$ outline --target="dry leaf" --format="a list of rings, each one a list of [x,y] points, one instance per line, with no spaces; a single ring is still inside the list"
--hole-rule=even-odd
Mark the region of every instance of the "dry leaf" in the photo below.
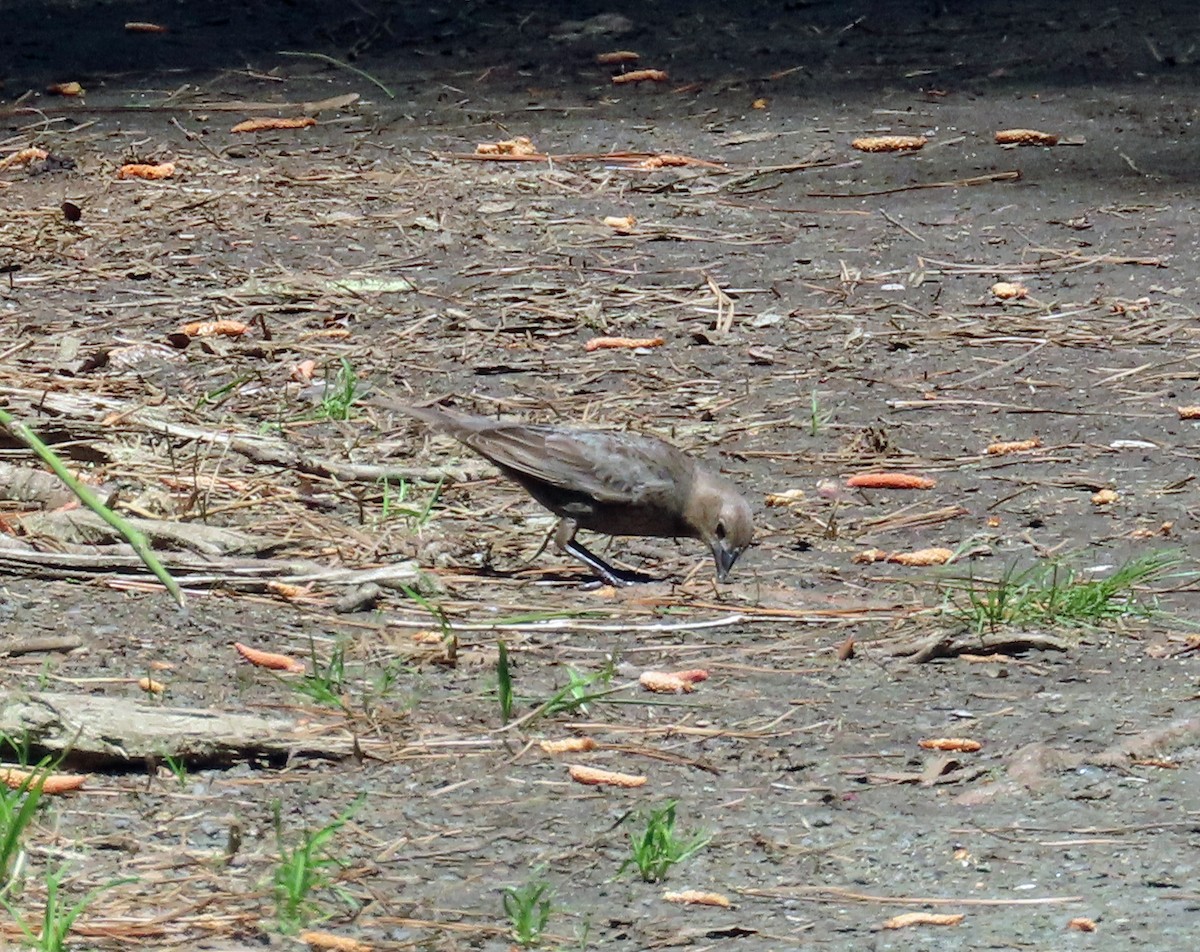
[[[666,343],[663,337],[645,338],[607,337],[597,337],[588,340],[584,348],[588,352],[606,349],[623,349],[652,348],[661,346]]]
[[[42,793],[50,795],[66,792],[81,788],[91,775],[44,774],[16,767],[0,767],[0,782],[13,789],[18,789],[31,778],[35,778],[29,787],[39,787]]]
[[[994,134],[994,140],[997,144],[1006,145],[1030,145],[1053,146],[1057,144],[1060,138],[1056,135],[1030,129],[1016,128],[1012,129],[1000,130]]]
[[[595,740],[590,737],[584,736],[553,740],[544,740],[539,743],[540,748],[547,754],[555,755],[565,753],[590,751],[596,749],[597,745]]]
[[[635,52],[626,50],[621,50],[597,54],[594,61],[599,65],[616,65],[637,62],[640,58],[639,54]]]
[[[856,641],[854,635],[849,635],[839,646],[837,652],[837,659],[840,661],[846,661],[852,659],[855,655]]]
[[[118,171],[118,179],[136,178],[147,180],[160,180],[173,177],[177,168],[174,163],[169,162],[156,165],[142,164],[125,164]]]
[[[302,383],[308,383],[312,381],[317,365],[315,360],[311,359],[305,359],[294,366],[290,375],[291,380]]]
[[[1016,299],[1021,299],[1027,297],[1028,293],[1028,289],[1022,284],[1014,282],[1005,282],[1001,281],[993,284],[990,289],[992,294],[996,297],[1003,300]]]
[[[637,83],[649,81],[656,82],[665,82],[668,78],[668,73],[662,70],[652,69],[640,69],[612,76],[612,84],[622,84]]]
[[[139,688],[145,692],[157,695],[162,695],[165,691],[166,687],[163,683],[148,677],[141,677],[137,683]]]
[[[310,117],[261,117],[248,119],[238,123],[230,129],[231,133],[243,133],[287,129],[293,129],[310,127],[317,124],[317,119]]]
[[[934,738],[932,739],[923,739],[918,742],[922,749],[957,752],[976,752],[982,748],[982,744],[977,741],[965,738]]]
[[[52,94],[70,97],[78,97],[83,95],[85,91],[81,85],[77,82],[54,83],[48,87],[47,91]]]
[[[900,914],[887,920],[881,926],[886,929],[898,929],[916,925],[957,925],[965,918],[964,914],[943,914],[920,912]]]
[[[1090,933],[1097,931],[1097,925],[1095,921],[1086,917],[1075,917],[1068,921],[1067,928],[1070,930]]]
[[[1102,506],[1111,504],[1117,501],[1119,497],[1118,493],[1111,489],[1102,489],[1093,494],[1091,498],[1092,504],[1096,506]]]
[[[657,693],[690,693],[695,689],[692,681],[671,673],[655,671],[646,671],[639,676],[639,683],[645,690]]]
[[[1040,438],[1034,437],[1024,440],[995,442],[987,446],[986,451],[987,455],[1005,455],[1034,449],[1043,446]]]
[[[909,151],[921,149],[927,144],[928,140],[922,136],[894,135],[887,135],[883,136],[861,137],[853,140],[850,145],[857,150],[871,153]]]
[[[578,765],[570,765],[568,769],[572,779],[579,783],[586,785],[609,785],[627,788],[633,788],[643,786],[647,781],[646,776],[632,775]]]
[[[226,319],[211,321],[199,321],[186,324],[179,329],[181,333],[191,338],[200,337],[218,336],[237,337],[243,335],[249,331],[249,325],[237,320]]]
[[[727,897],[719,893],[694,890],[686,890],[677,892],[668,892],[663,894],[663,900],[674,903],[714,906],[725,908],[732,908],[732,903]]]
[[[286,671],[292,673],[304,673],[305,665],[301,662],[285,655],[263,651],[249,647],[241,643],[235,643],[234,647],[242,657],[254,665],[268,669]]]
[[[887,472],[858,474],[847,479],[847,486],[854,488],[893,489],[930,489],[936,487],[936,481],[930,478],[908,473]]]

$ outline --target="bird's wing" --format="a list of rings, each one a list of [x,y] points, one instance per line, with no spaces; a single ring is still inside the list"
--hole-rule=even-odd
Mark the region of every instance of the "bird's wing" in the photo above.
[[[634,504],[676,494],[681,488],[680,481],[691,475],[691,460],[672,446],[656,439],[625,433],[566,429],[550,426],[500,424],[466,434],[456,434],[464,443],[502,467],[563,490],[585,494],[602,503]]]

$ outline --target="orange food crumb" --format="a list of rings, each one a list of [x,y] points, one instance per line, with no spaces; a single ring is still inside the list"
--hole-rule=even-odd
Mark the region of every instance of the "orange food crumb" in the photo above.
[[[897,489],[933,489],[936,485],[936,481],[931,478],[907,473],[887,472],[858,474],[847,479],[847,485],[852,488]]]
[[[188,337],[226,336],[231,337],[238,337],[248,332],[250,326],[238,320],[223,319],[223,320],[193,322],[183,325],[179,330]]]
[[[648,781],[645,776],[626,774],[578,765],[570,765],[568,769],[571,778],[577,782],[586,785],[609,785],[627,788],[633,788],[642,786]]]
[[[49,155],[48,151],[35,147],[28,147],[14,152],[0,161],[0,170],[19,165],[26,165],[32,162],[46,159]]]
[[[137,178],[147,180],[160,180],[173,177],[176,170],[175,164],[170,162],[155,165],[134,163],[123,165],[118,171],[119,179]]]
[[[654,82],[665,82],[669,79],[667,71],[655,69],[640,69],[617,75],[612,77],[612,84],[622,84],[637,83],[649,81]]]
[[[553,755],[576,752],[584,752],[596,749],[597,745],[593,738],[585,736],[583,737],[575,737],[556,740],[544,740],[539,743],[540,748],[546,753]]]
[[[918,742],[920,747],[924,749],[957,752],[976,752],[982,748],[982,744],[975,740],[964,738],[934,738],[932,739],[923,739]]]
[[[242,657],[252,664],[269,669],[285,671],[291,673],[302,673],[306,670],[303,663],[285,655],[263,651],[249,647],[241,643],[235,643],[234,647]]]
[[[58,83],[50,85],[47,90],[52,94],[70,97],[78,97],[83,95],[85,91],[79,82],[73,82]]]
[[[32,779],[29,786],[40,788],[42,793],[51,795],[62,793],[82,787],[90,775],[44,774],[15,767],[0,767],[0,782],[13,789],[18,789]]]
[[[594,61],[599,65],[616,65],[637,62],[640,58],[639,54],[635,52],[626,50],[621,50],[597,54]]]

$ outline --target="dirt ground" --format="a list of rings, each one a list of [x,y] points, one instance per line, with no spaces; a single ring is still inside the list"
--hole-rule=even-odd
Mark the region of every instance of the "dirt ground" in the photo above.
[[[127,513],[182,530],[155,543],[188,592],[182,615],[118,541],[39,514],[9,468],[0,516],[0,642],[69,635],[78,649],[3,658],[7,694],[48,689],[143,704],[289,716],[358,756],[248,757],[171,772],[163,758],[108,765],[37,816],[14,912],[40,917],[48,871],[64,866],[70,896],[124,876],[78,919],[76,948],[297,948],[275,923],[276,801],[285,845],[353,810],[331,841],[309,923],[380,949],[509,948],[502,890],[545,879],[554,892],[545,948],[1194,949],[1200,934],[1200,810],[1194,600],[1196,428],[1177,409],[1199,403],[1198,14],[1193,4],[1119,5],[784,2],[734,16],[720,3],[183,4],[6,2],[0,40],[0,157],[36,145],[51,157],[0,172],[0,400]],[[539,546],[551,519],[466,450],[362,401],[341,421],[324,412],[350,380],[358,395],[446,399],[481,412],[652,431],[715,463],[754,500],[758,541],[722,587],[696,543],[619,539],[601,552],[665,581],[618,592],[588,587],[580,566]],[[1164,552],[1181,560],[1137,596],[1157,612],[1084,627],[1039,626],[1030,645],[1002,630],[919,664],[904,646],[963,636],[962,591],[1055,559],[1090,578]],[[621,868],[645,811],[675,800],[681,829],[711,834],[711,843],[654,885]],[[697,668],[711,675],[690,695],[648,695],[636,683],[641,671]],[[615,86],[595,54],[630,49],[668,80]],[[847,476],[883,469],[936,479],[927,491],[848,490]],[[304,658],[309,675],[276,675],[239,661],[234,641]],[[477,161],[476,144],[526,136],[553,161]],[[639,789],[579,786],[567,776],[569,762],[645,775]],[[926,136],[919,152],[867,155],[848,143],[876,133]],[[954,549],[943,568],[855,561],[856,554]],[[517,724],[504,726],[497,696],[498,642],[509,651]],[[235,122],[270,115],[315,116],[310,128],[233,134]],[[1017,126],[1057,134],[1056,147],[1001,148],[992,133]],[[574,673],[600,696],[573,710],[544,710]],[[118,180],[121,164],[171,162],[176,175],[163,181]],[[882,928],[904,912],[963,913],[960,924]],[[586,351],[600,334],[664,339],[653,349]],[[732,908],[668,903],[663,893],[687,889],[722,892]],[[242,320],[241,337],[183,335],[186,322]],[[700,163],[646,169],[605,155],[682,155]],[[591,736],[595,751],[553,757],[540,740]],[[926,751],[917,742],[944,736],[980,741],[977,753]],[[27,449],[6,437],[0,465],[35,469]],[[1037,439],[1026,451],[989,455],[989,443]],[[401,587],[387,580],[411,559],[423,576]],[[135,684],[148,673],[167,685],[158,703]],[[126,33],[127,20],[165,23],[167,34]],[[43,92],[67,80],[83,84],[82,99]],[[1023,285],[1025,297],[999,298],[996,281]]]

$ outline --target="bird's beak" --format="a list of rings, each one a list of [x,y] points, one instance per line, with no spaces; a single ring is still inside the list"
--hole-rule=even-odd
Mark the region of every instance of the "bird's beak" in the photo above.
[[[716,566],[716,574],[718,581],[723,583],[727,582],[729,573],[741,553],[737,550],[728,548],[723,541],[717,541],[711,546]]]

